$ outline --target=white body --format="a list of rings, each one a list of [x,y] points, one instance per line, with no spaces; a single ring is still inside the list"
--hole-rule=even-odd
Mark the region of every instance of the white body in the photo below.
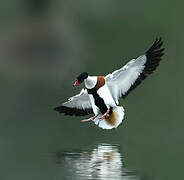
[[[108,109],[111,107],[113,108],[113,113],[116,113],[116,118],[114,119],[115,123],[113,125],[108,123],[108,121],[106,119],[100,120],[99,119],[102,115],[99,109],[95,104],[95,101],[92,94],[89,94],[89,96],[92,106],[93,111],[96,116],[97,114],[97,117],[93,120],[95,124],[99,126],[101,128],[106,129],[110,129],[118,127],[121,122],[122,122],[124,115],[124,108],[122,107],[117,106],[115,102],[107,85],[105,83],[105,85],[101,87],[97,90],[97,94],[103,99]],[[88,77],[86,81],[85,82],[85,87],[87,84],[86,82],[88,82],[88,86],[89,88],[89,84],[91,85],[93,84],[94,86],[90,86],[93,88],[95,86],[97,81],[97,77],[95,76],[94,75],[92,79],[89,75],[89,80]],[[94,79],[94,82],[89,82],[92,81],[93,81]]]
[[[105,119],[99,120],[99,119],[102,115],[101,113],[93,120],[95,124],[99,126],[100,128],[104,129],[108,129],[117,128],[120,124],[122,121],[124,117],[124,108],[121,106],[117,106],[113,108],[113,113],[116,113],[117,117],[116,115],[115,124],[113,125],[109,124],[107,120]]]
[[[84,81],[85,86],[87,89],[91,89],[94,88],[97,82],[97,76],[88,76]]]
[[[133,59],[121,68],[105,76],[105,85],[100,87],[97,91],[98,95],[103,99],[108,109],[112,106],[112,113],[110,116],[106,116],[103,120],[98,120],[102,115],[99,109],[95,104],[94,100],[93,95],[89,95],[87,89],[93,89],[96,85],[98,80],[98,76],[88,76],[84,81],[86,89],[81,90],[80,94],[72,97],[66,102],[62,104],[62,106],[56,108],[56,110],[67,115],[87,115],[93,112],[97,117],[93,121],[100,127],[104,129],[109,129],[116,128],[122,121],[124,117],[124,110],[122,106],[117,106],[119,103],[119,99],[127,96],[129,92],[139,85],[146,77],[154,71],[159,64],[160,60],[163,55],[164,48],[161,47],[163,43],[161,39],[156,39],[154,43],[148,51],[143,55],[135,59]]]
[[[116,107],[116,105],[115,101],[114,101],[112,96],[107,85],[106,84],[100,88],[99,89],[97,92],[99,95],[104,101],[107,106],[107,108],[114,107]]]
[[[108,108],[112,107],[116,107],[115,101],[114,101],[110,92],[109,89],[106,84],[100,88],[99,89],[97,92],[99,96],[103,99],[107,107]],[[95,101],[92,94],[89,94],[89,97],[92,105],[93,111],[95,115],[98,115],[100,112],[99,108],[96,106],[94,101]]]

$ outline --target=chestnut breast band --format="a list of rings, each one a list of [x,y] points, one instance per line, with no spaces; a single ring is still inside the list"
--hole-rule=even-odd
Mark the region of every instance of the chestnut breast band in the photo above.
[[[98,76],[97,79],[97,83],[94,88],[90,89],[87,89],[88,94],[93,94],[94,92],[95,91],[96,91],[101,87],[105,85],[105,81],[104,76]]]

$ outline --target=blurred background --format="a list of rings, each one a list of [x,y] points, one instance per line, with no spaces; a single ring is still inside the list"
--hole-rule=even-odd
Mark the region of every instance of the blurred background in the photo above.
[[[162,1],[156,0],[152,1],[104,0],[80,0],[76,1],[52,0],[1,0],[0,23],[0,77],[1,81],[0,96],[1,117],[0,122],[0,179],[5,180],[15,179],[22,180],[36,180],[83,179],[105,179],[109,177],[113,179],[139,179],[170,180],[183,178],[183,158],[184,147],[183,140],[184,136],[183,129],[184,124],[183,113],[184,88],[183,79],[183,55],[184,25],[182,21],[184,3],[180,1]],[[155,72],[121,102],[125,109],[125,118],[122,124],[116,129],[109,131],[100,129],[91,122],[82,124],[79,117],[66,117],[53,111],[54,107],[65,101],[69,97],[78,93],[82,87],[73,89],[72,85],[76,76],[85,71],[92,75],[105,75],[121,67],[131,59],[143,54],[152,44],[156,37],[162,36],[166,50],[162,62]],[[104,175],[105,171],[96,175],[96,171],[86,173],[77,167],[93,160],[95,156],[95,162],[102,162],[99,167],[106,167],[103,163],[111,161],[114,156],[119,165],[117,176],[110,176]],[[136,175],[132,176],[127,173],[123,173],[124,167],[128,173],[133,171]]]

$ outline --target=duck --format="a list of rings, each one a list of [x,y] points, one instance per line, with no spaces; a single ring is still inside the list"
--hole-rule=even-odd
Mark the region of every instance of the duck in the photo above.
[[[86,71],[77,76],[73,85],[75,87],[83,83],[84,83],[85,88],[82,89],[79,94],[71,97],[65,102],[58,106],[53,109],[65,115],[74,116],[83,116],[93,114],[93,116],[87,119],[82,120],[82,122],[87,122],[92,121],[98,126],[103,129],[110,129],[117,128],[121,123],[123,121],[125,112],[123,106],[120,106],[119,103],[120,98],[125,99],[129,93],[133,90],[148,76],[157,68],[159,64],[164,53],[163,43],[162,38],[156,38],[152,46],[142,55],[135,59],[130,60],[129,62],[119,69],[105,76],[101,76],[89,75]]]

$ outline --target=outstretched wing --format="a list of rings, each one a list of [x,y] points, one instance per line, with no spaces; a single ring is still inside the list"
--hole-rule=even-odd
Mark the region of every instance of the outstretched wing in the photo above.
[[[120,97],[124,98],[128,95],[130,91],[137,87],[146,77],[154,71],[159,64],[160,60],[163,55],[164,48],[160,48],[163,44],[161,37],[159,40],[157,38],[151,48],[143,55],[137,58],[138,59],[133,59],[120,69],[115,71],[111,74],[110,74],[105,77],[106,81],[107,84],[114,99],[117,104]]]
[[[60,106],[53,109],[57,111],[60,113],[64,113],[64,115],[69,115],[82,116],[86,115],[91,114],[93,113],[92,108],[91,102],[88,95],[87,90],[84,89],[83,88],[79,94],[68,99],[69,100]]]

